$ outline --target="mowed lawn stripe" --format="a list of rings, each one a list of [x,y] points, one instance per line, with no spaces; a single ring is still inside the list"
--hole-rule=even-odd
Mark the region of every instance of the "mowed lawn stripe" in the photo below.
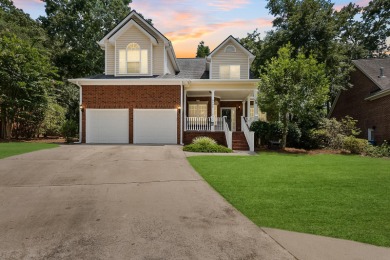
[[[189,158],[190,163],[203,177],[213,187],[233,205],[257,225],[358,241],[383,246],[390,246],[390,160],[357,156],[337,155],[295,155],[264,152],[257,156],[225,156],[199,156]]]

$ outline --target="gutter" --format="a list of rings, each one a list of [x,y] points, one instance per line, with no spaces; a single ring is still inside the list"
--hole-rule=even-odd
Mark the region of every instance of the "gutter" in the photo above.
[[[388,95],[390,95],[390,89],[385,89],[387,90],[383,90],[377,93],[366,98],[364,99],[370,101],[378,99]]]

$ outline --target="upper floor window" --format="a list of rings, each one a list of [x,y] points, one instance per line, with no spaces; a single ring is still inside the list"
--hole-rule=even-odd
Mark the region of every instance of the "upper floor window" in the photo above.
[[[220,65],[220,78],[223,79],[240,79],[240,65]]]
[[[148,50],[140,48],[139,44],[135,43],[130,43],[125,50],[119,50],[119,74],[148,74]]]
[[[236,51],[236,50],[235,46],[231,45],[229,45],[225,48],[225,52],[228,53],[235,53]]]

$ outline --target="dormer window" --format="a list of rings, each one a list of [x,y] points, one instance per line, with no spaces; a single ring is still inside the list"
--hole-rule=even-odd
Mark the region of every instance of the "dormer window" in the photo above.
[[[231,45],[227,45],[229,46],[226,46],[225,51],[227,53],[235,53],[236,51],[236,50],[235,46]]]
[[[131,43],[127,45],[126,50],[119,50],[119,74],[148,74],[148,50],[140,48],[139,44],[135,43]]]

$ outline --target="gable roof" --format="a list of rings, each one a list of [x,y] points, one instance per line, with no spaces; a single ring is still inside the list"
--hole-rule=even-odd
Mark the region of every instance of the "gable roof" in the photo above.
[[[236,43],[237,43],[240,48],[246,53],[247,53],[252,61],[255,57],[255,55],[254,55],[248,50],[235,38],[231,35],[228,37],[212,51],[207,57],[207,59],[209,59],[220,49],[230,40],[232,40]]]
[[[384,58],[380,59],[379,58],[375,59],[368,59],[352,60],[353,64],[369,78],[382,90],[390,89],[390,58]],[[380,77],[380,69],[383,68],[384,72],[384,77]]]
[[[177,62],[176,57],[171,41],[167,38],[159,31],[153,26],[149,23],[134,10],[133,10],[120,22],[97,43],[102,47],[100,48],[105,48],[105,44],[107,40],[108,40],[116,34],[120,32],[123,27],[130,21],[134,22],[138,26],[143,29],[143,33],[147,33],[151,36],[158,42],[158,38],[154,36],[160,37],[163,41],[165,46],[167,46],[168,55],[172,58],[174,66],[176,71],[179,71],[179,66]]]

